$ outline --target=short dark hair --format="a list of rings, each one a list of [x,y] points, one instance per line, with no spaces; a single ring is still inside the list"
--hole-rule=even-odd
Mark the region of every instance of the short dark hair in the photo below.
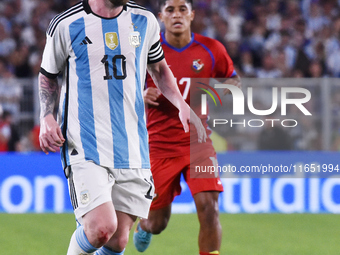
[[[159,9],[163,8],[161,7],[164,6],[167,0],[160,0],[158,1],[159,7]],[[191,4],[192,8],[193,6],[193,0],[185,0],[186,2]]]

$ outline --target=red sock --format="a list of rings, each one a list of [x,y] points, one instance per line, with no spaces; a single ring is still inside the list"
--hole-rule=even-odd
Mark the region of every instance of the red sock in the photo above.
[[[199,255],[219,255],[219,252],[218,251],[210,252],[201,252],[200,250]]]

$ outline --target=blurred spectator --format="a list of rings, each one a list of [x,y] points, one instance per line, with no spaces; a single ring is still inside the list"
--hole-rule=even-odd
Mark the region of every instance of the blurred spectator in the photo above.
[[[220,15],[218,11],[213,11],[211,14],[210,19],[208,19],[208,20],[205,31],[204,30],[204,35],[205,35],[212,38],[217,38],[218,34],[217,28],[218,28],[222,21],[222,17]]]
[[[22,137],[20,143],[20,147],[21,151],[41,151],[39,139],[40,127],[40,125],[35,125],[27,134]]]
[[[304,77],[307,77],[308,73],[308,70],[310,61],[306,54],[305,49],[306,40],[301,33],[295,33],[293,38],[293,42],[296,50],[296,54],[295,58],[294,69],[302,72]]]
[[[328,74],[334,77],[340,77],[340,16],[336,18],[335,17],[333,24],[329,27],[323,30],[323,40],[325,48],[325,54],[326,56],[325,63],[327,70]]]
[[[10,55],[14,50],[16,46],[16,43],[14,39],[10,36],[9,32],[6,31],[5,27],[1,22],[0,25],[0,57],[6,57]]]
[[[27,78],[32,76],[31,66],[29,64],[29,58],[30,54],[28,46],[24,45],[22,45],[16,49],[11,55],[9,58],[9,61],[14,71],[15,76],[19,78]]]
[[[292,23],[293,25],[296,21],[296,19],[297,19],[301,16],[301,12],[299,2],[299,0],[286,0],[285,2],[284,0],[285,7],[284,12],[285,20]],[[281,28],[285,29],[288,27],[284,27],[284,23],[283,25],[284,20],[282,20],[281,27]]]
[[[225,46],[228,52],[228,53],[234,64],[234,67],[238,70],[239,70],[241,65],[241,61],[240,50],[238,41],[227,41],[226,43],[225,41]]]
[[[15,0],[16,4],[17,4],[16,8],[17,16],[16,20],[21,21],[18,23],[30,25],[29,24],[33,15],[33,9],[38,5],[38,1],[34,0]]]
[[[10,119],[11,115],[9,111],[4,110],[1,115],[0,118],[0,152],[7,152],[8,150],[8,144],[11,138],[11,121]]]
[[[340,50],[336,51],[327,59],[327,64],[326,62],[327,68],[331,76],[340,78]]]
[[[322,65],[322,69],[325,69],[326,65],[325,61],[326,59],[326,55],[324,43],[320,40],[313,40],[313,41],[306,49],[306,53],[310,61],[317,61]],[[306,75],[309,77],[309,74]]]
[[[281,70],[276,67],[275,61],[271,53],[269,52],[264,54],[262,63],[262,67],[258,68],[256,72],[256,76],[259,78],[278,78],[282,77],[283,74]]]
[[[279,14],[279,9],[280,5],[279,4],[279,0],[270,0],[272,1],[268,1],[268,3],[266,7],[267,16],[266,21],[266,26],[267,30],[272,31],[278,31],[281,27],[281,21],[282,17],[280,13]]]
[[[296,49],[293,47],[291,37],[289,32],[287,31],[289,30],[281,30],[281,34],[280,32],[281,38],[280,43],[278,47],[279,48],[280,48],[284,51],[285,57],[285,63],[287,68],[291,73],[291,71],[293,68],[295,62],[296,54]]]
[[[330,17],[324,16],[322,13],[322,9],[318,2],[316,1],[312,1],[310,5],[309,12],[307,16],[307,29],[312,32],[313,36],[318,36],[318,34],[323,28],[325,26],[329,25],[331,22]]]
[[[222,43],[224,45],[226,45],[227,41],[227,37],[229,26],[228,22],[225,20],[221,18],[220,17],[219,22],[218,20],[219,24],[216,29],[216,34],[215,39]]]
[[[7,142],[7,151],[12,152],[17,151],[21,151],[20,144],[20,136],[18,132],[17,128],[14,122],[13,121],[13,116],[11,112],[6,110],[3,113],[2,118],[3,124],[4,122],[6,126],[9,126],[10,130],[9,138]]]
[[[242,76],[247,77],[255,77],[256,74],[253,62],[253,58],[252,54],[250,50],[243,50],[241,53],[241,64],[240,69],[242,72]]]
[[[323,10],[323,14],[324,16],[329,18],[332,19],[338,16],[339,14],[339,9],[338,11],[336,0],[325,0],[321,2],[321,3]]]
[[[8,67],[6,63],[3,59],[0,58],[0,103],[2,106],[3,110],[7,110],[11,112],[14,116],[15,120],[18,115],[20,111],[20,107],[19,102],[22,94],[22,90],[20,85],[16,79],[14,79],[14,75],[10,72]]]
[[[309,40],[313,36],[310,30],[307,29],[306,24],[306,20],[300,18],[298,19],[297,19],[294,25],[294,31],[296,34],[300,34],[304,40]],[[292,35],[294,35],[293,33]]]
[[[330,26],[324,27],[321,34],[321,42],[322,42],[324,46],[325,56],[326,60],[335,52],[340,50],[340,43],[338,39],[338,37],[340,34],[340,17],[336,19],[335,19],[334,23]]]
[[[286,58],[288,56],[284,53],[286,52],[282,49],[277,50],[274,55],[274,60],[276,64],[276,68],[280,71],[281,75],[281,77],[289,77],[291,72],[290,71],[289,65],[286,63],[288,62]]]
[[[43,42],[39,41],[45,37],[45,32],[50,20],[53,18],[54,12],[49,12],[45,14],[44,11],[47,7],[44,3],[41,7],[40,5],[33,10],[33,14],[30,24],[30,26],[26,26],[23,30],[21,39],[23,42],[31,47],[42,47],[41,45],[44,41],[43,39]]]
[[[4,6],[0,12],[1,13],[0,20],[0,24],[2,24],[4,29],[6,33],[10,34],[12,29],[12,25],[13,19],[15,15],[16,11],[14,9],[14,4],[11,2],[7,2],[3,4],[5,5]]]
[[[254,11],[255,19],[252,21],[255,22],[253,29],[251,32],[252,34],[250,37],[250,45],[251,49],[255,52],[258,52],[259,55],[261,55],[265,42],[269,34],[269,31],[267,30],[266,23],[266,12],[263,5],[256,5]]]
[[[228,31],[226,35],[227,40],[230,41],[239,41],[243,38],[241,36],[242,26],[245,20],[243,16],[243,14],[240,8],[239,2],[234,0],[230,2],[227,8],[226,15],[226,20],[228,23]]]
[[[38,17],[39,19],[39,23],[38,21],[39,26],[42,31],[46,31],[46,29],[48,26],[51,20],[57,14],[52,7],[53,7],[53,1],[37,0],[37,4],[33,12],[33,17]]]
[[[309,66],[309,77],[314,78],[320,78],[324,76],[324,70],[323,66],[321,62],[317,60],[315,60],[311,62]]]
[[[192,28],[191,30],[195,33],[197,33],[205,35],[205,32],[207,28],[208,20],[207,14],[208,10],[208,6],[207,4],[203,2],[204,3],[198,3],[195,10],[195,18],[192,22]]]

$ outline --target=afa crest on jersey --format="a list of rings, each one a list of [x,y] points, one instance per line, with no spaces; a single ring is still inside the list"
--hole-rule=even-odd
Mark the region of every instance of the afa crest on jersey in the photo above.
[[[117,48],[119,44],[118,37],[116,32],[108,32],[110,33],[105,33],[105,40],[106,46],[112,50],[116,49]]]
[[[193,60],[192,68],[195,72],[199,72],[203,69],[204,65],[204,63],[199,59],[195,60]]]
[[[83,191],[82,191],[80,195],[80,199],[82,204],[87,204],[90,200],[90,198],[89,191],[87,190]]]
[[[136,48],[140,46],[141,42],[141,37],[139,32],[137,31],[133,31],[135,32],[131,32],[129,36],[129,41],[130,45]]]

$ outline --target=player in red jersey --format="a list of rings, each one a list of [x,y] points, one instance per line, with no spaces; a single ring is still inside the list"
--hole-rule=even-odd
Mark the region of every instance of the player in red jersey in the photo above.
[[[138,251],[142,252],[147,249],[151,240],[152,234],[158,234],[166,228],[171,212],[171,204],[175,196],[181,194],[180,177],[183,174],[195,201],[200,226],[199,235],[199,249],[201,255],[212,254],[219,254],[221,242],[221,226],[219,221],[218,200],[219,194],[223,189],[220,178],[190,178],[190,163],[193,157],[200,160],[199,165],[211,166],[217,164],[216,155],[210,139],[201,144],[190,144],[190,135],[195,135],[195,132],[185,133],[178,118],[178,112],[159,91],[149,76],[147,83],[147,88],[144,92],[144,99],[148,107],[147,114],[147,125],[149,136],[151,165],[155,186],[155,197],[152,203],[148,219],[141,219],[134,234],[134,242]],[[240,79],[234,70],[233,63],[222,44],[213,39],[191,32],[190,25],[194,17],[191,0],[160,0],[161,11],[158,15],[165,26],[165,32],[161,34],[161,41],[166,60],[173,72],[180,90],[186,102],[190,104],[190,86],[191,78],[227,78],[227,83],[240,87]],[[207,123],[206,115],[202,115],[196,110],[209,135],[210,132]]]

